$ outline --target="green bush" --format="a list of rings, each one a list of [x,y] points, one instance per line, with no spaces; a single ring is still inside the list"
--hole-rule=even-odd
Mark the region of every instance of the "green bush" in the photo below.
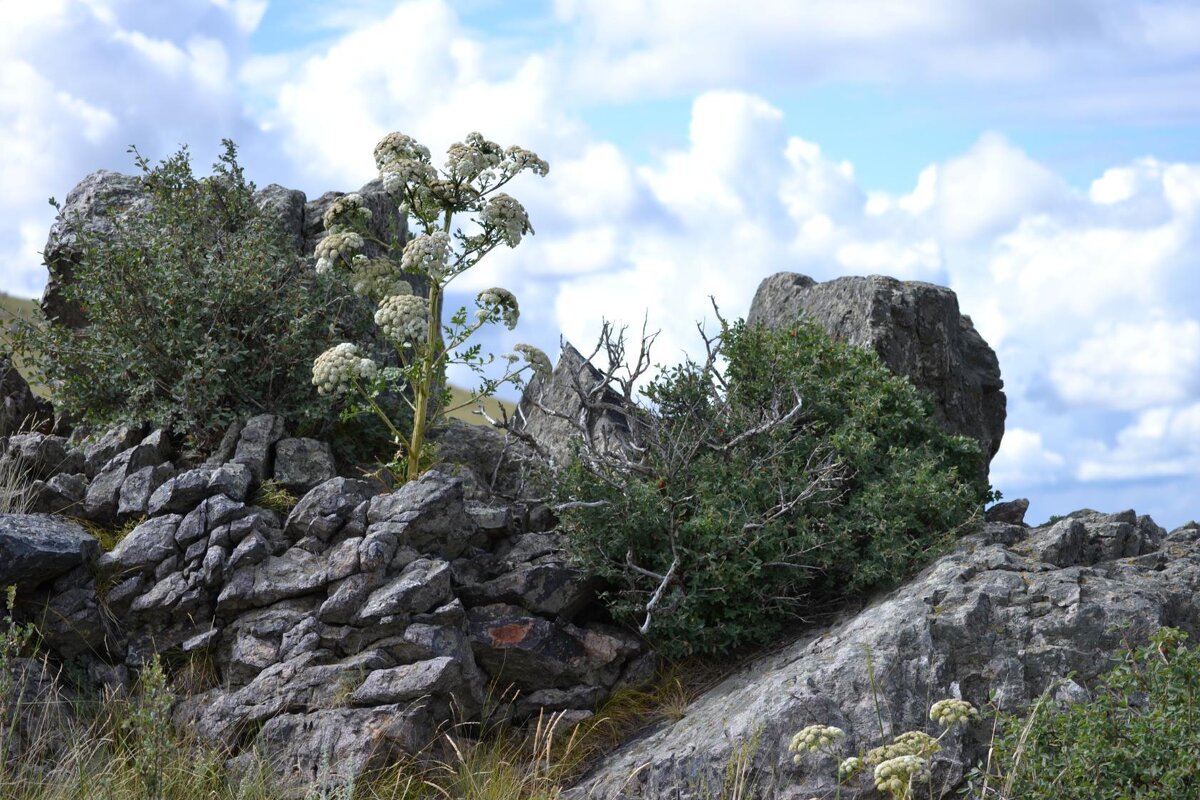
[[[583,569],[606,578],[612,587],[607,596],[617,617],[637,623],[668,657],[722,653],[740,645],[765,643],[810,604],[836,601],[854,593],[895,584],[925,564],[979,516],[990,492],[979,476],[980,452],[974,440],[945,434],[933,420],[930,402],[905,380],[892,375],[873,353],[834,342],[819,326],[806,324],[778,332],[722,322],[721,334],[708,341],[710,358],[661,371],[643,392],[651,407],[631,416],[637,456],[632,462],[583,451],[563,475],[559,499],[575,503],[563,515],[574,554]],[[599,500],[606,506],[579,507]]]
[[[254,185],[245,179],[233,143],[228,140],[210,178],[194,177],[186,147],[154,168],[133,149],[148,202],[113,217],[111,232],[94,232],[76,220],[63,220],[77,237],[78,261],[63,291],[64,301],[81,307],[89,324],[78,332],[43,319],[19,333],[18,346],[38,356],[55,403],[78,419],[103,426],[124,420],[147,420],[207,445],[234,419],[268,411],[284,416],[292,430],[319,431],[337,419],[329,400],[318,396],[311,384],[311,360],[328,346],[336,313],[351,295],[335,278],[317,275],[289,246],[280,227],[254,203]]]
[[[1027,718],[1006,717],[994,745],[1001,776],[989,776],[989,784],[997,789],[986,796],[1030,800],[1109,800],[1195,797],[1200,783],[1200,649],[1184,646],[1185,632],[1164,627],[1152,635],[1147,646],[1124,653],[1119,664],[1101,679],[1092,700],[1058,708],[1054,702],[1039,702]]]

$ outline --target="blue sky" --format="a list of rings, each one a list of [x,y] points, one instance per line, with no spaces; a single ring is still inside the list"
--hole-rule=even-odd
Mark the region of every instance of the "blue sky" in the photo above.
[[[743,316],[760,279],[785,269],[822,279],[876,273],[949,285],[999,356],[1009,399],[1008,431],[991,475],[1006,497],[1029,496],[1034,522],[1084,506],[1111,511],[1132,507],[1172,527],[1200,513],[1200,2],[1164,0],[842,0],[838,2],[691,0],[413,0],[409,2],[280,0],[0,0],[6,21],[0,43],[0,290],[35,297],[46,279],[39,255],[54,214],[46,203],[98,168],[132,171],[128,145],[157,160],[187,142],[202,173],[226,136],[235,139],[250,178],[306,191],[352,190],[372,177],[371,148],[389,130],[413,134],[437,155],[471,131],[536,151],[552,165],[546,179],[526,174],[511,189],[528,209],[538,236],[491,256],[456,287],[463,301],[484,286],[506,285],[522,300],[521,326],[487,341],[497,351],[524,339],[555,353],[560,334],[583,347],[594,339],[602,317],[662,329],[656,358],[668,363],[695,344],[694,322],[709,315],[709,294],[729,317]]]

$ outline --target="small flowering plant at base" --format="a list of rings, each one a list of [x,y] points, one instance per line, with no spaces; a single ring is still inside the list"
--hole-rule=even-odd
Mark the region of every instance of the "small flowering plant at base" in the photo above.
[[[323,219],[328,235],[316,246],[317,272],[346,269],[355,292],[378,305],[373,320],[397,353],[399,366],[380,366],[352,343],[339,343],[314,361],[312,382],[321,394],[342,393],[351,396],[345,414],[374,413],[391,431],[398,449],[394,465],[410,481],[420,473],[426,431],[432,419],[493,395],[505,382],[520,386],[525,372],[548,373],[551,365],[545,354],[530,345],[517,345],[500,377],[487,377],[484,370],[496,360],[468,340],[486,325],[501,324],[514,330],[520,314],[517,298],[505,288],[493,287],[478,293],[474,313],[462,307],[443,325],[442,304],[447,285],[502,243],[515,248],[525,234],[533,234],[526,211],[517,200],[498,190],[526,169],[544,177],[549,166],[533,152],[515,146],[504,149],[475,132],[450,147],[444,171],[431,166],[429,150],[401,132],[385,135],[373,152],[384,185],[404,217],[414,217],[423,231],[400,249],[375,238],[367,227],[372,214],[358,194],[344,195],[331,205]],[[444,377],[450,365],[466,366],[483,379],[469,400],[451,409]],[[376,401],[381,394],[398,390],[414,412],[411,431],[399,430]],[[472,214],[479,232],[471,235],[450,228],[456,214]],[[405,276],[422,276],[429,287],[426,296],[416,296]],[[386,257],[369,257],[360,252],[370,243],[384,247]]]
[[[824,754],[838,759],[837,776],[837,797],[841,795],[841,788],[869,769],[875,788],[896,800],[910,800],[916,786],[930,780],[930,767],[934,754],[941,751],[940,740],[954,727],[967,724],[979,716],[977,710],[968,702],[956,699],[946,699],[933,703],[929,718],[945,729],[937,738],[922,731],[909,731],[898,735],[890,742],[854,756],[843,758],[841,742],[845,737],[844,731],[832,726],[810,725],[795,734],[789,747],[795,764],[801,764],[808,753]]]

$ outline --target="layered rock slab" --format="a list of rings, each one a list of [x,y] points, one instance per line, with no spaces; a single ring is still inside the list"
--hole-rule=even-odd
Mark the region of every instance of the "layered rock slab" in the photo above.
[[[781,330],[803,318],[821,325],[834,338],[857,347],[873,350],[890,370],[932,396],[936,418],[945,431],[976,439],[988,463],[998,451],[1004,430],[1006,400],[997,357],[966,315],[961,314],[955,293],[947,288],[923,282],[897,280],[886,276],[844,277],[821,283],[801,274],[782,272],[766,278],[757,289],[746,322]]]
[[[1200,632],[1200,525],[1192,523],[1167,534],[1150,519],[1130,511],[1108,515],[1085,511],[1036,529],[990,522],[903,587],[829,628],[806,634],[782,650],[736,673],[695,701],[680,720],[616,751],[596,772],[566,794],[571,800],[693,797],[703,783],[718,786],[737,749],[755,741],[746,766],[757,796],[793,800],[834,794],[832,761],[793,763],[787,748],[792,734],[810,724],[832,724],[845,730],[844,756],[881,744],[880,724],[890,736],[909,730],[927,730],[930,703],[945,697],[960,697],[983,709],[993,692],[1000,707],[1017,713],[1073,671],[1076,690],[1090,685],[1111,666],[1112,654],[1131,642],[1142,642],[1160,625],[1180,626],[1194,639]],[[934,797],[949,797],[967,770],[985,757],[991,728],[986,723],[948,734],[934,763]],[[840,789],[842,798],[877,798],[868,776]],[[874,664],[878,710],[867,666],[868,653]]]

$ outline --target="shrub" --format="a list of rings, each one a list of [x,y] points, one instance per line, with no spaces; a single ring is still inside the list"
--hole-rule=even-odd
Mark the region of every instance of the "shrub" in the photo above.
[[[313,359],[327,344],[336,309],[349,293],[336,280],[316,274],[288,245],[278,225],[254,203],[254,185],[246,180],[229,140],[210,177],[194,177],[186,147],[154,167],[133,149],[147,200],[112,218],[112,231],[98,233],[75,219],[63,220],[76,239],[77,263],[63,290],[64,301],[80,307],[89,324],[77,331],[45,319],[24,327],[17,340],[23,352],[42,356],[42,377],[58,405],[77,419],[104,426],[120,421],[147,420],[207,445],[234,419],[266,411],[282,414],[293,428],[315,432],[333,418],[331,403],[313,390],[308,372]]]
[[[934,423],[930,402],[904,379],[892,375],[874,353],[836,343],[817,325],[804,324],[778,332],[722,322],[720,334],[706,340],[709,358],[664,370],[642,391],[650,405],[627,414],[634,442],[627,455],[584,449],[565,473],[559,490],[572,549],[582,568],[608,580],[610,605],[618,617],[637,623],[667,657],[726,652],[741,645],[767,642],[808,603],[835,601],[855,592],[893,585],[930,560],[979,515],[990,491],[979,477],[980,451],[973,440],[946,434]],[[609,355],[623,357],[624,343],[609,341]],[[620,389],[628,399],[636,367]],[[648,363],[646,343],[638,363]]]
[[[1054,702],[1039,701],[1027,718],[1005,717],[993,747],[1001,775],[987,777],[992,789],[981,796],[1025,800],[1101,800],[1124,798],[1180,798],[1193,796],[1200,783],[1200,649],[1183,646],[1187,634],[1175,628],[1162,628],[1152,635],[1147,646],[1124,653],[1119,664],[1101,679],[1092,700],[1058,708]]]

